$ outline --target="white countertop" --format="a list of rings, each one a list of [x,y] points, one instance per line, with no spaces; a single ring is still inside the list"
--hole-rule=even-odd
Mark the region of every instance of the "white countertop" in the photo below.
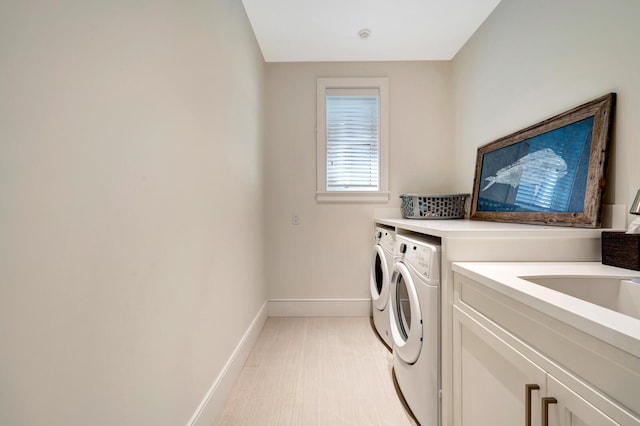
[[[640,320],[564,294],[519,278],[521,276],[575,276],[598,277],[619,277],[623,279],[631,277],[640,277],[640,272],[610,266],[594,262],[456,262],[452,266],[453,271],[469,277],[475,281],[585,332],[640,358]]]
[[[374,222],[415,232],[441,237],[520,237],[542,237],[547,238],[551,237],[560,238],[564,237],[581,238],[587,238],[600,237],[603,231],[620,231],[624,229],[584,228],[538,225],[471,220],[467,219],[435,220],[376,218]]]

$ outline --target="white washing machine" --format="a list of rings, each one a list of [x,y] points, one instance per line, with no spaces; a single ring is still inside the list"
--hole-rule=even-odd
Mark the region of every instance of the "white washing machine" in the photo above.
[[[390,285],[389,309],[390,317],[390,327],[393,344],[393,368],[397,384],[408,406],[421,426],[440,426],[440,391],[441,387],[440,360],[440,246],[438,241],[423,238],[398,235],[396,239],[396,255]]]
[[[373,251],[370,278],[370,285],[372,304],[372,313],[374,326],[377,333],[386,345],[391,349],[392,343],[390,331],[389,314],[388,306],[390,278],[394,260],[395,238],[395,230],[380,227],[376,227],[375,240]]]

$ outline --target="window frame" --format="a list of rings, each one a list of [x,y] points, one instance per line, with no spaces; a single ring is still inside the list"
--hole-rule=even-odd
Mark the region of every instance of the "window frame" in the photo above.
[[[389,186],[389,99],[388,78],[317,78],[317,121],[316,125],[317,145],[317,170],[316,201],[321,202],[333,203],[348,202],[377,203],[388,203],[390,194]],[[376,89],[379,93],[379,106],[380,110],[379,125],[379,183],[377,191],[327,191],[327,157],[326,112],[326,97],[328,89]]]

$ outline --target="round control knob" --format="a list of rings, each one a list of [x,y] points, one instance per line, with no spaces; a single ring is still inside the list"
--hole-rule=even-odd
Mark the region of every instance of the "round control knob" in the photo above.
[[[376,234],[376,238],[381,238],[382,234],[381,230],[380,232],[379,230]]]
[[[406,254],[407,248],[406,244],[402,243],[400,246],[400,253],[404,254],[405,252]]]

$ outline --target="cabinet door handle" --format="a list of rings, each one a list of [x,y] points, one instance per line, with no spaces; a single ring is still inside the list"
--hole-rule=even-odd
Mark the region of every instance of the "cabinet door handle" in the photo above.
[[[548,426],[549,424],[549,404],[556,404],[557,402],[556,398],[552,397],[544,397],[541,399],[542,403],[542,426]]]
[[[525,387],[525,426],[532,426],[531,407],[531,392],[534,390],[538,390],[541,388],[536,384],[526,384]]]

